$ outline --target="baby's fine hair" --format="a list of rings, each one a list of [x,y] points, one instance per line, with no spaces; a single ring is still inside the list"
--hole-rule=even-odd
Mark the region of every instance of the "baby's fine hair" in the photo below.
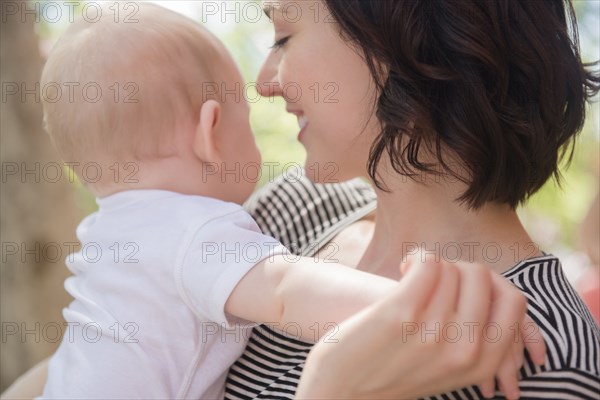
[[[107,5],[101,6],[102,14],[96,23],[79,19],[72,24],[53,48],[43,70],[42,76],[44,119],[45,126],[64,161],[84,163],[94,161],[110,162],[169,156],[174,153],[174,133],[198,121],[200,108],[204,101],[203,82],[211,81],[226,50],[218,40],[199,24],[179,14],[150,3],[134,3],[140,8],[126,20]],[[52,87],[65,88],[70,86],[77,88],[69,93],[65,90],[53,92]]]

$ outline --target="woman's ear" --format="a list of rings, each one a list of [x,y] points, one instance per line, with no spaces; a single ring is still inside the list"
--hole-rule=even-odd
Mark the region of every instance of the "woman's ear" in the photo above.
[[[214,100],[208,100],[201,105],[199,121],[194,133],[193,144],[193,151],[198,158],[204,162],[219,162],[219,151],[217,143],[217,132],[221,117],[221,104]]]

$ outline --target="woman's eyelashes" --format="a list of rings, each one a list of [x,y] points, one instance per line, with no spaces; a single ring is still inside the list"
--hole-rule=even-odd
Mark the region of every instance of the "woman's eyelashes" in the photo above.
[[[287,36],[275,41],[275,43],[269,48],[277,50],[283,47],[287,43],[291,36]]]

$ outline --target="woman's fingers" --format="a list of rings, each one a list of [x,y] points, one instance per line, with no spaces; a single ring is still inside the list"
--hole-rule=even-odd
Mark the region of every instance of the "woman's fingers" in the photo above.
[[[511,328],[510,335],[513,335],[512,352],[507,354],[507,356],[503,361],[498,372],[497,377],[500,386],[509,399],[515,398],[519,398],[520,392],[518,381],[519,377],[519,373],[524,361],[524,353],[525,347],[519,324],[517,329]]]
[[[485,398],[493,398],[495,393],[495,380],[494,378],[490,378],[478,385],[480,390],[482,394]]]
[[[523,363],[524,357],[524,347],[522,341],[517,341],[512,347],[512,351],[506,354],[500,365],[496,374],[496,379],[492,378],[488,379],[485,383],[479,385],[481,391],[484,397],[489,398],[494,397],[495,391],[495,381],[497,381],[500,390],[509,400],[514,399],[518,399],[520,395],[520,391],[518,381],[518,372]]]
[[[454,320],[462,327],[465,333],[456,344],[460,346],[453,352],[454,362],[453,367],[475,375],[482,375],[474,380],[479,383],[484,379],[493,377],[493,373],[483,375],[481,371],[474,371],[473,366],[478,365],[482,359],[482,352],[486,345],[483,340],[482,329],[488,321],[492,296],[490,273],[485,267],[475,264],[462,264],[457,266],[460,272],[460,284]]]
[[[443,325],[449,322],[454,323],[459,321],[452,321],[455,315],[457,306],[458,296],[460,289],[460,278],[461,274],[459,270],[455,265],[449,264],[443,264],[438,267],[440,270],[440,279],[437,287],[427,308],[427,321],[429,321]]]
[[[404,306],[397,310],[398,317],[404,322],[411,322],[418,323],[419,316],[428,305],[432,298],[435,294],[440,282],[442,272],[441,267],[438,263],[427,262],[413,264],[406,270],[405,274],[399,283],[400,288],[387,298],[387,302],[397,303],[399,299],[405,300]]]
[[[538,365],[542,365],[545,363],[546,353],[546,347],[544,338],[538,325],[526,314],[521,325],[520,330],[524,343],[533,362]]]
[[[499,385],[508,398],[516,397],[517,374],[522,362],[524,344],[515,339],[516,324],[522,322],[526,312],[526,301],[522,293],[502,277],[481,266],[469,264],[451,266],[429,263],[413,263],[393,293],[340,324],[336,337],[339,343],[318,343],[309,356],[297,395],[303,398],[388,398],[417,398],[479,383],[483,395],[493,397],[495,387],[494,375],[498,375]],[[443,339],[444,331],[431,334],[433,327],[423,326],[423,322],[455,323],[462,331],[457,341]],[[533,354],[540,354],[540,343],[535,343]]]
[[[489,324],[493,324],[498,327],[498,335],[495,341],[486,347],[488,354],[484,357],[490,357],[491,362],[496,364],[495,369],[501,391],[510,399],[519,397],[518,372],[522,364],[522,354],[524,347],[520,338],[519,329],[515,333],[515,329],[522,320],[526,311],[527,303],[522,293],[502,277],[493,272],[492,277],[492,297],[493,301],[491,310]]]
[[[488,327],[492,324],[497,327],[499,336],[497,343],[492,346],[487,346],[488,349],[495,349],[493,357],[503,356],[496,370],[496,376],[499,388],[508,399],[519,398],[520,392],[518,384],[518,375],[524,360],[524,349],[527,348],[534,362],[539,364],[544,362],[546,351],[545,343],[538,327],[526,313],[527,303],[522,293],[502,277],[492,273],[492,302]],[[493,392],[493,380],[488,378],[480,387],[484,396],[490,396],[490,387]]]
[[[496,376],[500,389],[509,400],[518,399],[520,394],[518,382],[518,372],[523,363],[524,355],[524,345],[521,336],[517,330],[513,344],[511,347],[511,351],[507,353],[501,363]]]
[[[457,312],[463,322],[482,321],[487,322],[487,318],[490,308],[492,297],[492,288],[490,276],[490,271],[484,267],[476,264],[469,264],[465,265],[457,265],[460,270],[460,283],[461,287],[457,307]]]

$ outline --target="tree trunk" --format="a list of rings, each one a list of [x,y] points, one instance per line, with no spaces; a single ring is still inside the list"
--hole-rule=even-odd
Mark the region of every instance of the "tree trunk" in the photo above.
[[[68,176],[62,170],[62,178],[57,180],[58,165],[62,166],[42,126],[42,106],[36,93],[23,94],[23,89],[32,90],[39,84],[42,65],[38,38],[34,31],[34,15],[10,14],[11,7],[25,8],[25,1],[2,2],[1,42],[0,73],[2,85],[2,97],[0,117],[0,154],[2,169],[0,197],[0,240],[2,247],[0,278],[0,316],[2,327],[0,370],[0,389],[4,390],[13,380],[35,363],[51,354],[60,341],[60,334],[66,330],[60,310],[71,300],[62,286],[68,274],[64,261],[68,253],[68,242],[75,242],[75,229],[81,214],[75,203],[74,192],[68,181]]]

